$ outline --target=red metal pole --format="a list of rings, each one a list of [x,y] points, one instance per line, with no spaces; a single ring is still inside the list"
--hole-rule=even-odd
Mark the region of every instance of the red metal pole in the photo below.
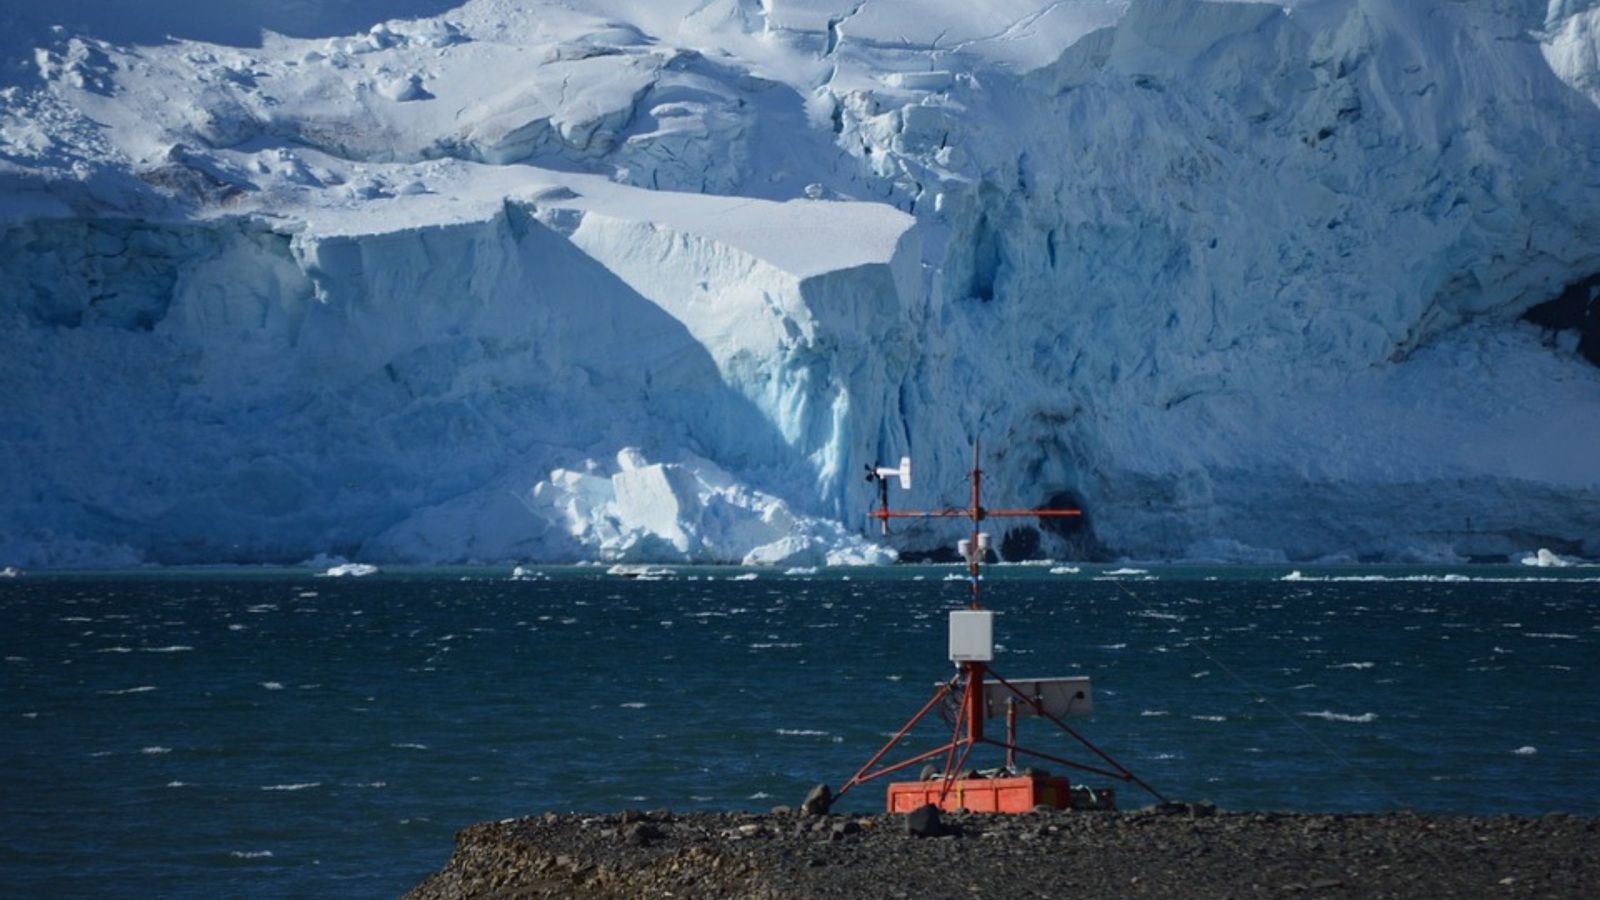
[[[987,667],[981,662],[969,662],[965,664],[968,670],[967,690],[970,700],[965,710],[967,731],[972,740],[984,740],[985,701],[984,694],[984,673]]]
[[[983,516],[981,501],[981,479],[982,473],[979,463],[980,441],[975,439],[974,447],[972,475],[972,493],[970,514],[973,524],[970,547],[969,572],[971,583],[971,609],[981,609],[980,563],[983,554],[980,545],[980,526]]]
[[[1016,702],[1014,698],[1007,698],[1007,741],[1006,766],[1008,770],[1015,772],[1016,768],[1015,752],[1017,719]]]

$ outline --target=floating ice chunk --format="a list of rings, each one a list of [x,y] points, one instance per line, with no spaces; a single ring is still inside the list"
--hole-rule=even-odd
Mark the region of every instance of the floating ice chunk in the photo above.
[[[322,577],[362,577],[377,574],[380,570],[376,565],[357,563],[346,563],[339,565],[332,566],[322,573]]]
[[[1541,548],[1534,554],[1526,556],[1520,560],[1523,565],[1545,568],[1564,567],[1571,565],[1571,561],[1559,556],[1546,548]]]
[[[12,579],[20,577],[22,573],[20,569],[12,566],[7,566],[0,569],[0,578],[5,578]]]
[[[612,565],[607,571],[608,575],[637,579],[657,579],[674,575],[676,570],[667,567],[643,564],[619,564]]]

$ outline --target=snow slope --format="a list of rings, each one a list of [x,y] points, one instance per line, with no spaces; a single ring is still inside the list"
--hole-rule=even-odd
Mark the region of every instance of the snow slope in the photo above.
[[[982,437],[991,496],[1010,505],[1072,499],[1089,510],[1088,527],[1071,533],[1015,531],[1005,552],[1259,559],[1453,559],[1534,549],[1600,556],[1600,370],[1578,357],[1572,332],[1542,333],[1519,316],[1600,267],[1600,4],[1589,0],[1283,0],[1277,3],[1127,0],[682,0],[225,2],[191,16],[186,5],[71,2],[0,11],[0,525],[0,560],[30,567],[147,561],[292,561],[328,552],[371,561],[697,559],[803,564],[884,561],[893,553],[862,538],[863,464],[912,455],[918,468],[911,506],[959,502],[972,441]],[[909,528],[891,541],[902,551],[946,545],[946,530]]]

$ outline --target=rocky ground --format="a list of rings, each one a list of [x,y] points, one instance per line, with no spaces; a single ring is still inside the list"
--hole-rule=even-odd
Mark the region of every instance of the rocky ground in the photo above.
[[[1040,812],[1019,816],[948,815],[930,829],[941,836],[912,835],[908,816],[809,816],[780,809],[768,814],[637,812],[603,815],[554,814],[471,826],[459,833],[450,862],[407,895],[411,900],[469,897],[694,897],[789,898],[1256,897],[1593,897],[1600,891],[1600,819],[1559,815],[1536,817],[1440,817],[1411,814],[1315,815],[1272,813],[1214,813],[1208,808],[1180,805],[1135,812]]]

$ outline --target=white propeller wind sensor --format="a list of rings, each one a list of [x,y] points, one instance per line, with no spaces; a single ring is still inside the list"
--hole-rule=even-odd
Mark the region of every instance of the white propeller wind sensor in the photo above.
[[[886,480],[892,477],[897,477],[903,490],[911,489],[911,458],[903,455],[898,468],[879,466],[873,470],[878,479]]]

